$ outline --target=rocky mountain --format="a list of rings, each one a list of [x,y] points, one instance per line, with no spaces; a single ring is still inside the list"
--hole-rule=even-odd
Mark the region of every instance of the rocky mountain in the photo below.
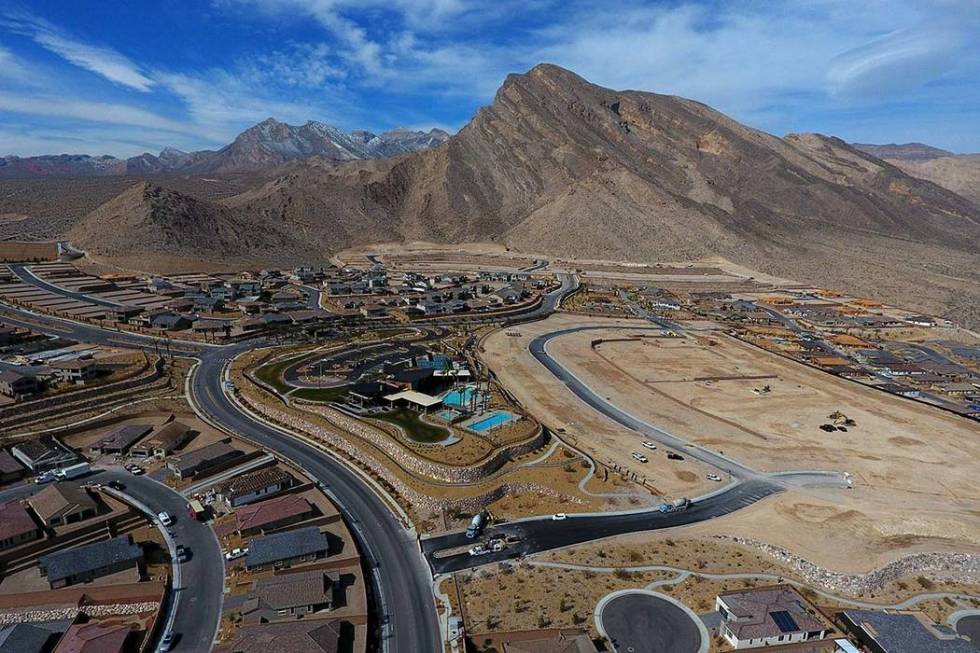
[[[819,285],[843,288],[972,323],[980,319],[980,212],[969,200],[828,136],[801,134],[779,138],[747,127],[702,104],[679,97],[601,88],[556,65],[540,65],[525,74],[508,76],[491,105],[480,110],[469,124],[439,147],[389,159],[329,163],[316,158],[288,163],[274,180],[222,202],[243,220],[274,229],[276,241],[268,251],[281,251],[284,239],[303,252],[318,248],[321,255],[352,245],[388,240],[497,241],[518,249],[566,256],[640,261],[672,261],[719,255],[749,267]],[[199,256],[216,248],[203,241],[191,241],[186,254]],[[88,228],[98,234],[98,220],[88,220]],[[131,239],[129,248],[145,246]]]
[[[952,152],[920,143],[913,142],[902,144],[875,144],[853,143],[853,147],[881,159],[892,160],[927,160],[954,155]]]
[[[980,154],[964,154],[960,155],[919,143],[911,143],[900,145],[880,145],[854,144],[856,148],[868,152],[893,164],[912,176],[927,180],[944,187],[972,201],[976,206],[980,207]]]
[[[449,138],[449,133],[433,128],[429,132],[397,129],[377,135],[362,130],[346,133],[322,122],[310,121],[303,125],[293,126],[269,118],[238,135],[233,142],[217,151],[205,150],[187,153],[174,148],[167,147],[157,155],[146,153],[124,160],[108,156],[93,157],[88,155],[46,155],[24,158],[11,156],[0,158],[0,178],[109,176],[114,175],[211,174],[249,172],[268,170],[290,161],[314,157],[335,161],[389,157],[437,146]]]

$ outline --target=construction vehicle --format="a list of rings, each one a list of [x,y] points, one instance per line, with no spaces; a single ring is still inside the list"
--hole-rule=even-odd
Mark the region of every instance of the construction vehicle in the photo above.
[[[486,518],[484,513],[480,512],[473,517],[469,526],[466,531],[466,537],[469,539],[474,539],[480,534],[485,524]]]
[[[662,513],[667,513],[680,512],[686,510],[691,504],[690,498],[683,497],[670,502],[664,502],[659,507],[659,511]]]

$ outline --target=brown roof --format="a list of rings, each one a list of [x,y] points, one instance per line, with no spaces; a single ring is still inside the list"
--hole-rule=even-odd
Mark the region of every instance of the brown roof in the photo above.
[[[574,633],[560,632],[556,633],[552,632],[548,633],[520,632],[507,637],[502,641],[504,653],[596,653],[597,649],[586,633],[582,632]]]
[[[14,538],[38,529],[38,525],[34,521],[24,506],[18,501],[13,501],[8,503],[0,505],[0,540],[4,540],[8,538]]]
[[[291,494],[235,509],[239,531],[260,528],[267,524],[277,523],[282,520],[306,514],[312,511],[310,503],[304,498],[295,494]]]
[[[63,481],[49,485],[28,500],[31,506],[41,519],[46,523],[55,516],[79,509],[89,508],[97,511],[97,503],[86,490],[76,483],[68,481]]]
[[[172,449],[181,441],[192,428],[179,421],[173,421],[163,426],[148,440],[144,444],[145,448],[152,449],[157,448]]]
[[[828,627],[815,617],[817,610],[794,589],[786,584],[752,589],[727,592],[718,595],[737,620],[725,620],[726,627],[740,640],[775,637],[795,632],[807,632],[824,630]]]
[[[337,653],[343,622],[339,620],[331,621],[313,620],[253,625],[240,628],[233,644],[221,650],[231,653],[281,653],[285,651],[292,653]]]
[[[5,450],[0,450],[0,474],[9,474],[23,472],[24,468],[10,453]]]
[[[53,653],[120,653],[125,650],[125,642],[133,627],[129,624],[105,625],[95,622],[84,624],[75,624],[71,626],[62,638]]]
[[[216,491],[220,495],[231,498],[240,496],[278,484],[282,484],[287,487],[291,485],[295,478],[287,472],[277,467],[271,467],[250,472],[224,482],[217,486]]]
[[[272,609],[286,609],[304,606],[326,604],[332,603],[334,585],[338,580],[337,576],[320,570],[285,574],[263,578],[257,581],[253,595]]]

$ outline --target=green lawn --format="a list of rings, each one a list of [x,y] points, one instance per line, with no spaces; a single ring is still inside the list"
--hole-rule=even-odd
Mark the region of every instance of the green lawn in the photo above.
[[[344,385],[335,387],[323,388],[304,388],[298,389],[291,393],[290,397],[317,402],[327,403],[342,400],[348,392],[349,386]]]
[[[311,352],[305,352],[302,354],[276,362],[264,365],[255,370],[255,376],[262,381],[272,386],[279,392],[284,393],[290,390],[292,386],[286,385],[282,379],[282,374],[286,368],[297,362],[298,362],[311,355]]]
[[[412,440],[419,442],[435,442],[443,440],[449,436],[449,430],[422,421],[417,413],[407,408],[400,408],[389,412],[380,414],[375,417],[401,427]]]

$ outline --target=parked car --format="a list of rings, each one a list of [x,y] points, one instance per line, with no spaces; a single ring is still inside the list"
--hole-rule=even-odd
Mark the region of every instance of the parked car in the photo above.
[[[667,455],[668,459],[675,460],[684,460],[683,456],[677,453],[673,452],[669,452]]]
[[[710,473],[706,475],[706,479],[716,482],[721,482],[722,478],[718,475],[713,473]]]
[[[132,474],[137,476],[145,474],[145,469],[137,465],[133,465],[129,470]]]
[[[157,517],[161,524],[165,526],[171,526],[174,522],[173,518],[168,512],[164,511],[158,513]]]
[[[657,445],[655,443],[648,441],[643,441],[642,446],[646,448],[651,450],[655,450],[657,449]]]
[[[477,544],[470,548],[468,552],[470,556],[479,556],[487,554],[491,552],[489,548],[482,544]]]
[[[157,650],[160,652],[165,653],[170,651],[172,647],[175,640],[175,636],[172,631],[164,634],[161,640]]]
[[[119,491],[123,491],[127,488],[125,484],[117,480],[111,480],[107,485],[112,489]]]
[[[632,452],[631,457],[641,463],[645,463],[648,462],[648,458],[641,453],[637,452]]]
[[[552,521],[562,521],[568,518],[566,513],[556,513],[551,516]]]
[[[240,558],[244,556],[248,553],[248,548],[246,547],[244,548],[235,548],[230,551],[226,552],[225,557],[228,561],[234,560]]]
[[[58,475],[53,471],[48,471],[39,475],[34,479],[34,483],[39,485],[48,483],[56,480]]]

